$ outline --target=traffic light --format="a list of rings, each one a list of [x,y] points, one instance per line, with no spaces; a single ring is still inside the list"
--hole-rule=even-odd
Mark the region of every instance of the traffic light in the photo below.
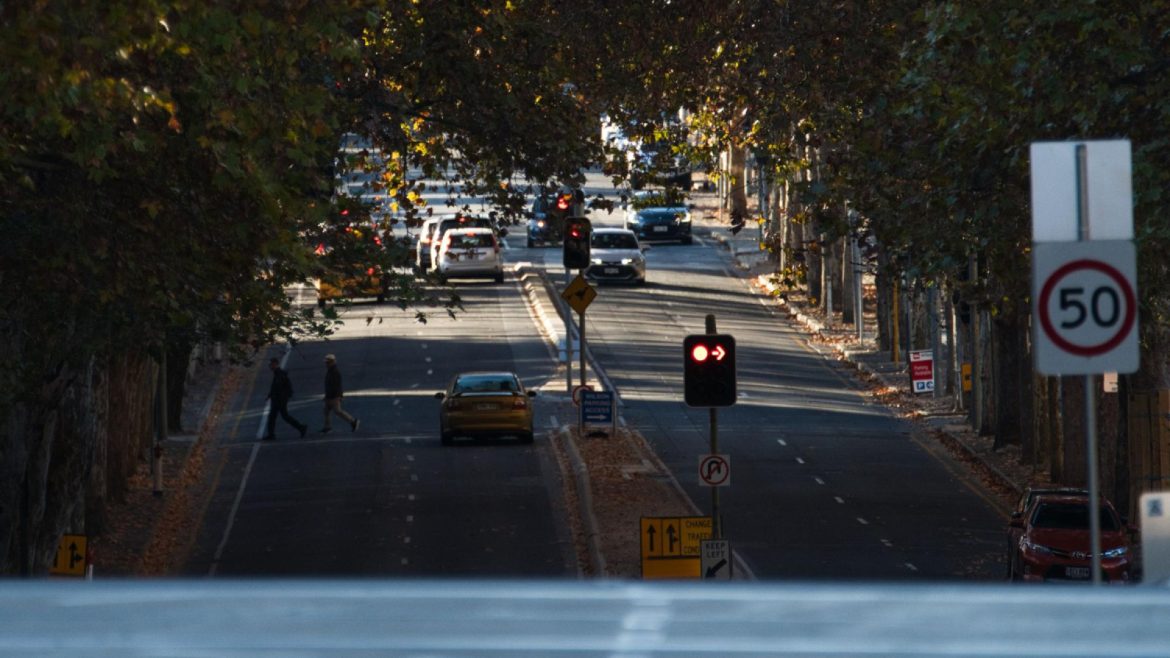
[[[564,237],[563,265],[568,269],[581,269],[589,267],[591,255],[590,247],[591,237],[591,221],[584,217],[570,217],[566,219]]]
[[[568,213],[572,208],[574,200],[572,192],[563,192],[558,194],[556,200],[556,209],[562,213]]]
[[[734,336],[726,334],[700,334],[686,336],[684,340],[684,388],[686,405],[693,407],[723,407],[735,405],[737,394]]]

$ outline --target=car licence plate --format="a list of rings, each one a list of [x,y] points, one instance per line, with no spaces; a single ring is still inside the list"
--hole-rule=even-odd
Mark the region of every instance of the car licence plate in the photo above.
[[[615,267],[607,267],[603,269],[604,274],[615,275],[619,273],[619,269]]]
[[[668,227],[664,225],[653,226],[653,231],[656,232],[667,232],[669,227]]]
[[[1090,567],[1066,567],[1065,569],[1066,577],[1073,579],[1088,579],[1090,576]]]
[[[493,410],[497,408],[497,405],[492,403],[481,403],[476,405],[476,410]]]

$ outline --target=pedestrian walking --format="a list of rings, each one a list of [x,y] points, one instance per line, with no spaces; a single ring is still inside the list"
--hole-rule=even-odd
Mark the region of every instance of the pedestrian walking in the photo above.
[[[288,373],[280,367],[280,359],[272,358],[269,365],[273,374],[273,378],[267,398],[270,402],[271,406],[267,420],[267,427],[264,440],[275,440],[275,422],[278,414],[287,422],[298,430],[302,438],[307,434],[307,425],[300,422],[290,415],[287,408],[288,403],[293,395],[293,388]]]
[[[325,381],[325,394],[324,425],[320,432],[325,433],[331,431],[331,414],[335,414],[340,418],[350,423],[352,431],[356,431],[360,425],[360,421],[342,409],[341,405],[343,394],[342,380],[340,371],[336,364],[336,358],[332,353],[325,357],[326,370]]]

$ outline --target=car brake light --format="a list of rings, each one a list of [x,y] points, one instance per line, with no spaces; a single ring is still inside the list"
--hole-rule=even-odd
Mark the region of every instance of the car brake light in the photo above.
[[[373,267],[369,267],[367,270],[367,275],[372,276],[375,274],[376,269]]]

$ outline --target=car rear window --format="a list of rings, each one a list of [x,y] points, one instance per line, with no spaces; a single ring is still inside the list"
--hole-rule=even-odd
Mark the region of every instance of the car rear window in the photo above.
[[[1041,503],[1037,508],[1033,516],[1032,525],[1037,528],[1058,529],[1089,529],[1088,506],[1075,503]],[[1103,507],[1100,510],[1100,523],[1102,531],[1115,531],[1119,529],[1117,521],[1107,508]]]
[[[631,234],[618,233],[593,233],[592,247],[611,249],[638,249],[637,239]]]
[[[466,233],[455,231],[448,236],[449,240],[450,248],[489,248],[494,246],[495,242],[494,238],[491,234],[477,233]]]
[[[492,222],[490,218],[476,217],[469,217],[461,220],[457,219],[447,219],[439,223],[437,231],[441,236],[449,230],[460,228],[492,228]]]
[[[519,392],[518,382],[511,377],[492,375],[461,376],[455,383],[453,393],[457,394],[462,393]]]

